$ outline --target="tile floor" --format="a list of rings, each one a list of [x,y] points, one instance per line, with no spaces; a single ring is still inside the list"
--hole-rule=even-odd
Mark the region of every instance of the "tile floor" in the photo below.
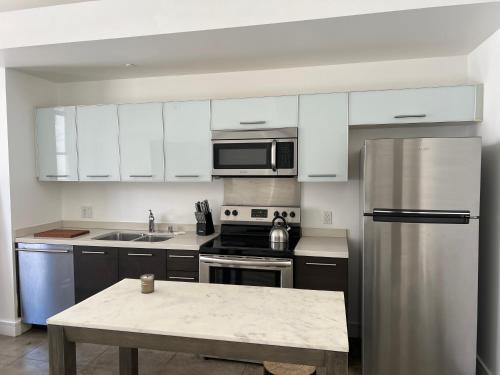
[[[139,374],[144,375],[243,375],[262,375],[262,366],[221,360],[206,360],[199,356],[189,354],[164,352],[148,350],[139,350]],[[45,329],[40,328],[35,328],[19,337],[13,338],[5,336],[0,336],[0,375],[42,375],[49,374],[47,337]],[[103,375],[118,374],[118,353],[117,348],[99,345],[83,344],[77,344],[77,358],[78,374],[85,375]],[[357,347],[357,343],[351,343],[351,351],[354,355],[350,359],[349,375],[360,375],[361,371]]]

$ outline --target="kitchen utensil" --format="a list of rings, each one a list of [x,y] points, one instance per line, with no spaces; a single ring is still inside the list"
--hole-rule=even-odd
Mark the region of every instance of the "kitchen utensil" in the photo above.
[[[289,235],[288,231],[292,228],[286,223],[285,217],[278,215],[273,219],[272,223],[272,227],[269,235],[271,247],[275,246],[281,248],[288,243]],[[277,220],[281,220],[281,223],[277,222]]]
[[[43,237],[64,238],[72,238],[87,234],[91,232],[88,230],[82,230],[60,229],[53,229],[47,231],[39,232],[34,234],[34,237]]]

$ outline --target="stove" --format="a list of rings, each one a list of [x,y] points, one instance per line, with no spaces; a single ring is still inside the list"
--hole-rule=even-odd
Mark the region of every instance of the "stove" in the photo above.
[[[200,250],[200,282],[277,287],[293,287],[293,257],[294,249],[300,239],[300,207],[262,207],[240,206],[223,206],[221,210],[221,233],[218,237],[202,246]],[[290,226],[288,245],[279,250],[271,248],[269,237],[272,221],[277,214],[283,216]]]

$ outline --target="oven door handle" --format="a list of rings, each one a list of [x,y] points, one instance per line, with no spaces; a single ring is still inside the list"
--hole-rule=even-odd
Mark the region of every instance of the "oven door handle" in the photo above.
[[[200,262],[212,264],[227,265],[255,266],[268,267],[283,267],[283,268],[292,266],[292,261],[289,260],[285,261],[259,261],[245,260],[227,259],[215,258],[200,256],[199,258]]]

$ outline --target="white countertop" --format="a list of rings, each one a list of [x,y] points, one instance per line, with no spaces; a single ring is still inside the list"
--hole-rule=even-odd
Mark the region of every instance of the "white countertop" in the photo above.
[[[33,237],[35,235],[24,236],[16,238],[15,242],[32,243],[57,244],[63,244],[77,246],[117,247],[126,248],[161,249],[192,250],[198,251],[201,245],[216,237],[218,233],[207,236],[199,236],[194,232],[185,232],[165,241],[155,242],[119,241],[97,240],[93,238],[108,233],[120,231],[130,233],[144,233],[144,231],[122,230],[98,229],[89,229],[90,233],[88,234],[72,238]],[[80,228],[71,228],[75,230]]]
[[[347,239],[346,236],[333,237],[313,236],[302,236],[297,245],[294,251],[295,255],[300,256],[322,257],[341,258],[349,258]]]
[[[144,333],[271,345],[343,352],[349,352],[346,319],[343,293],[339,292],[213,284],[155,281],[155,293],[143,295],[140,291],[140,280],[126,279],[72,307],[48,319],[48,324],[139,333]]]

